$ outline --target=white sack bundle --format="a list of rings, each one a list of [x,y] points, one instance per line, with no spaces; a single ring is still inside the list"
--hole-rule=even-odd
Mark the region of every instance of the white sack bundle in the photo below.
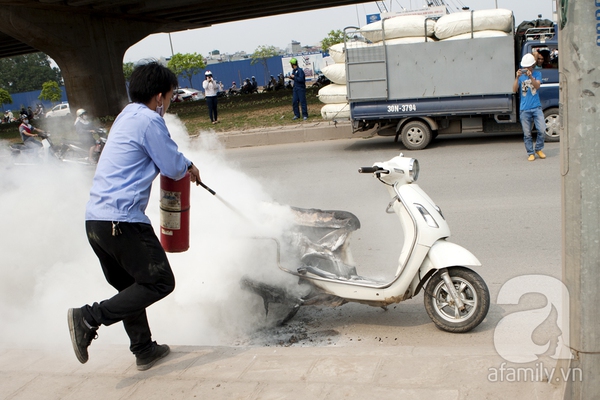
[[[473,31],[494,30],[507,32],[511,32],[513,27],[513,15],[511,10],[503,9],[491,9],[487,10],[479,10],[471,12],[458,12],[445,15],[438,19],[435,25],[435,35],[439,40],[462,34],[471,32],[471,18],[473,19]]]
[[[342,43],[339,43],[332,46],[328,49],[329,54],[333,60],[337,63],[344,63],[345,61],[345,45],[342,41]]]
[[[473,38],[479,38],[498,37],[507,36],[510,34],[502,31],[494,30],[485,30],[483,31],[473,32]],[[455,40],[467,39],[471,39],[471,32],[454,36],[444,39],[444,41]]]
[[[345,63],[336,63],[322,68],[322,73],[331,81],[338,84],[345,85],[346,83],[346,72]]]
[[[328,104],[343,103],[347,102],[347,89],[346,85],[334,84],[330,84],[320,89],[317,96],[319,100],[323,103]]]
[[[408,37],[398,38],[387,40],[386,38],[385,44],[388,45],[402,44],[419,43],[425,42],[425,40],[423,36],[419,37]],[[437,41],[433,38],[428,37],[426,38],[427,42],[432,42]]]
[[[321,114],[324,120],[333,120],[350,119],[350,105],[347,103],[337,103],[335,104],[327,104],[321,108]]]
[[[384,23],[380,20],[366,25],[359,29],[364,37],[373,42],[377,42],[382,41],[382,26],[385,27],[385,36],[386,40],[396,38],[421,36],[422,38],[425,34],[425,21],[426,17],[422,15],[402,15],[386,19]],[[427,36],[433,36],[435,23],[433,20],[427,20]]]

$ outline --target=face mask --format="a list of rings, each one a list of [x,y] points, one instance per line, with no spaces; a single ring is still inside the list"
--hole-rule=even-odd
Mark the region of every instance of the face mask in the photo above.
[[[29,120],[28,119],[24,119],[23,122],[24,124],[28,124]]]

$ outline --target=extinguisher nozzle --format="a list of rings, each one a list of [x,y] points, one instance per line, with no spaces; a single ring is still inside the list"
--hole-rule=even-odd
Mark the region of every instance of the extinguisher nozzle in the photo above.
[[[216,192],[210,188],[200,181],[197,181],[197,183],[213,195],[216,195]]]

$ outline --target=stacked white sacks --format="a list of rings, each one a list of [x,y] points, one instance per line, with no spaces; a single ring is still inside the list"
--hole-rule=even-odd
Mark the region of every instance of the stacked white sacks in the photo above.
[[[436,21],[429,19],[422,15],[401,15],[368,24],[360,28],[359,32],[368,42],[358,42],[340,43],[330,47],[329,53],[335,63],[323,68],[322,72],[333,84],[326,86],[319,90],[318,96],[320,101],[326,104],[321,110],[322,118],[329,120],[350,119],[350,107],[347,99],[346,58],[346,47],[363,47],[400,44],[415,43],[426,41],[433,42],[440,40],[452,40],[504,36],[512,34],[513,24],[513,16],[512,11],[503,9],[484,10],[452,13],[441,17]]]

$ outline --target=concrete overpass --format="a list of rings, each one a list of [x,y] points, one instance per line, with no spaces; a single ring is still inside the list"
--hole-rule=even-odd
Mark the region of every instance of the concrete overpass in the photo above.
[[[360,0],[303,0],[299,2],[286,2],[278,0],[104,0],[0,0],[0,57],[7,57],[41,51],[56,61],[63,75],[66,89],[72,108],[84,107],[96,116],[117,115],[128,101],[122,69],[124,55],[129,47],[151,34],[207,27],[215,24],[295,12],[360,3]]]

